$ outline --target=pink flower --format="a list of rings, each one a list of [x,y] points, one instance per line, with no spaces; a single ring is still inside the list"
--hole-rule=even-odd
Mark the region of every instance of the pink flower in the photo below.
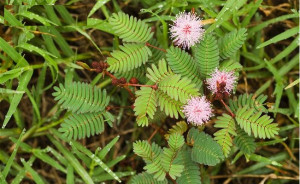
[[[212,92],[213,94],[220,93],[227,93],[229,94],[233,90],[237,77],[235,76],[233,71],[228,72],[224,71],[220,71],[217,69],[215,69],[214,73],[211,74],[211,78],[207,79],[208,87]]]
[[[185,115],[187,117],[187,121],[190,122],[195,125],[201,125],[208,121],[209,119],[213,114],[212,115],[212,110],[210,102],[206,100],[205,96],[201,96],[203,97],[192,97],[192,98],[188,100],[187,104],[183,106],[183,110],[182,111]]]
[[[192,46],[193,46],[201,40],[202,40],[204,33],[205,29],[202,29],[202,26],[200,18],[193,13],[188,12],[190,13],[180,12],[182,13],[177,14],[176,19],[177,20],[173,21],[174,23],[170,29],[171,34],[171,38],[174,39],[174,44],[177,45],[181,46],[184,48],[188,48],[188,49]]]

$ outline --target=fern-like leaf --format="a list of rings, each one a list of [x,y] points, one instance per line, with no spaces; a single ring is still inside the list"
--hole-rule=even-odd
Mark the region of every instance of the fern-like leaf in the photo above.
[[[174,162],[174,163],[179,164],[183,164],[184,168],[179,178],[177,178],[176,182],[179,184],[201,184],[201,180],[199,168],[198,164],[191,159],[191,148],[184,146],[180,151]]]
[[[175,134],[171,134],[168,141],[168,144],[170,148],[164,148],[163,154],[161,159],[162,165],[163,166],[165,171],[168,172],[168,173],[172,179],[176,179],[176,177],[180,177],[183,170],[184,166],[180,164],[175,164],[173,163],[177,155],[179,150],[184,144],[184,137],[181,135],[177,133],[173,133]]]
[[[222,114],[224,115],[218,117],[217,120],[214,125],[215,128],[223,128],[215,133],[214,134],[214,140],[216,140],[221,147],[223,151],[225,157],[227,157],[229,155],[232,145],[233,139],[232,141],[232,136],[236,136],[237,135],[235,131],[236,131],[235,123],[234,119],[230,116],[226,114]]]
[[[108,71],[113,72],[119,72],[117,73],[129,71],[139,67],[143,64],[145,64],[148,60],[149,56],[153,55],[152,54],[149,48],[144,44],[124,44],[123,46],[119,46],[121,50],[116,50],[110,54],[113,57],[109,57],[108,56],[107,61],[109,65]]]
[[[222,63],[220,65],[220,70],[224,71],[225,70],[230,71],[234,71],[234,73],[237,77],[239,73],[239,71],[241,71],[243,67],[239,62],[232,60],[224,60],[226,61],[222,61]]]
[[[129,71],[119,73],[115,73],[115,77],[119,78],[124,77],[127,81],[128,83],[129,81],[132,77],[134,77],[139,80],[139,83],[146,83],[148,80],[145,75],[146,75],[146,67],[143,65],[139,67]]]
[[[271,123],[274,121],[267,115],[265,115],[261,116],[262,112],[260,111],[256,113],[254,108],[248,108],[248,106],[244,106],[246,107],[240,108],[238,109],[236,113],[236,120],[237,122],[244,131],[249,135],[253,134],[253,136],[257,138],[257,137],[265,139],[266,138],[271,138],[278,134],[278,130],[280,129],[276,126],[279,126],[275,123]]]
[[[250,107],[251,108],[255,109],[255,112],[257,112],[261,111],[265,113],[269,112],[268,111],[263,105],[268,96],[264,95],[261,95],[257,97],[254,97],[253,94],[241,94],[243,95],[239,95],[238,98],[234,98],[229,100],[229,104],[230,108],[233,112],[235,112],[240,108],[246,106]]]
[[[165,112],[162,111],[158,108],[154,115],[153,119],[149,118],[149,123],[155,123],[162,122],[167,118],[167,114],[166,116]]]
[[[122,12],[118,12],[118,14],[115,13],[110,17],[109,22],[112,27],[112,28],[117,35],[121,38],[122,38],[124,42],[131,42],[144,43],[148,41],[153,35],[152,31],[151,33],[151,28],[144,22],[136,18],[137,17],[130,16]]]
[[[173,46],[167,50],[166,59],[168,63],[168,64],[174,73],[181,75],[182,77],[186,77],[190,79],[196,84],[201,86],[202,84],[202,82],[199,77],[199,73],[198,68],[194,60],[188,53],[181,49],[177,47],[173,47]]]
[[[160,81],[168,76],[172,75],[173,74],[169,68],[168,69],[167,64],[165,60],[163,59],[158,62],[158,67],[155,67],[157,66],[153,64],[152,63],[151,68],[147,68],[147,75],[146,75],[149,79],[155,83],[159,83]]]
[[[239,128],[237,128],[237,135],[234,139],[234,143],[243,153],[247,154],[251,154],[255,152],[256,146],[254,137],[250,136],[242,130]]]
[[[199,67],[202,78],[205,78],[209,76],[219,65],[219,61],[220,59],[219,54],[219,50],[218,46],[217,41],[213,35],[209,34],[205,36],[205,37],[202,41],[193,48],[193,53],[196,61]]]
[[[133,177],[131,181],[130,180],[129,184],[168,184],[167,180],[165,179],[161,181],[156,181],[158,180],[154,179],[153,175],[146,173],[148,172],[145,172],[141,173]]]
[[[141,89],[140,90],[136,92],[137,98],[135,101],[134,106],[135,115],[138,116],[137,119],[137,123],[141,126],[148,126],[148,120],[146,116],[147,114],[152,120],[153,118],[153,116],[157,108],[156,109],[157,101],[157,93],[155,89],[148,87],[141,87]]]
[[[63,135],[69,139],[74,139],[74,140],[92,136],[100,133],[104,131],[104,117],[103,113],[86,113],[84,114],[73,114],[64,121],[59,129],[59,131],[63,133]]]
[[[144,162],[149,162],[153,160],[153,158],[151,146],[147,141],[136,141],[133,145],[133,149],[134,153],[135,153],[139,156],[143,158],[146,161]]]
[[[221,40],[219,44],[220,51],[220,55],[222,59],[225,59],[231,57],[234,53],[238,51],[239,48],[241,48],[245,41],[247,37],[247,29],[243,28],[242,29],[236,30],[234,30],[227,34]]]
[[[185,102],[192,96],[197,96],[199,95],[198,88],[196,88],[196,86],[190,79],[183,77],[185,78],[181,78],[181,76],[176,74],[166,77],[159,83],[158,88],[169,95],[170,97],[183,103],[187,103]]]
[[[184,142],[184,138],[181,134],[177,133],[172,133],[174,134],[171,134],[168,140],[168,144],[171,149],[175,151],[177,151],[183,146]]]
[[[137,142],[133,144],[133,147],[134,151],[137,155],[142,157],[145,161],[147,165],[143,168],[150,174],[154,174],[153,177],[159,181],[161,181],[165,179],[166,173],[161,163],[161,161],[162,151],[160,147],[154,143],[153,143],[151,147],[150,144],[146,141],[137,141]]]
[[[77,113],[98,112],[103,111],[109,102],[109,98],[107,95],[105,90],[101,92],[101,89],[97,88],[85,83],[77,82],[75,82],[70,85],[71,86],[65,87],[61,84],[59,84],[59,87],[55,86],[54,88],[55,92],[53,93],[52,94],[61,106],[62,108],[67,109],[73,112],[73,113]]]
[[[224,158],[222,149],[221,148],[219,144],[215,141],[213,139],[210,135],[206,134],[203,132],[200,133],[198,129],[192,128],[190,130],[188,134],[188,142],[193,145],[192,152],[191,156],[192,160],[198,163],[207,165],[212,166],[216,165],[218,163]]]
[[[165,114],[173,118],[174,118],[178,119],[178,115],[179,113],[181,117],[184,117],[183,113],[181,112],[181,108],[183,104],[180,102],[173,99],[166,94],[159,90],[157,90],[158,98],[158,103],[160,107],[160,110],[165,112]]]
[[[168,139],[169,139],[169,136],[173,133],[179,133],[181,135],[187,131],[188,127],[187,123],[184,121],[180,121],[178,122],[174,125],[173,125],[171,129],[169,129],[167,134],[165,134],[165,138]]]

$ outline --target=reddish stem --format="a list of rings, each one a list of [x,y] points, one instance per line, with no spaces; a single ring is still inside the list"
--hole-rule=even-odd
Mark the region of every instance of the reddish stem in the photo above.
[[[146,46],[148,46],[156,49],[162,51],[166,53],[167,51],[166,50],[155,46],[150,44],[151,43],[146,42]]]
[[[221,100],[220,98],[220,102],[224,105],[225,109],[229,112],[232,117],[235,117],[234,113],[230,110],[230,109],[225,103],[222,98]]]
[[[105,70],[105,75],[106,75],[113,79],[117,79],[114,75],[109,72]]]
[[[154,136],[155,136],[159,129],[160,128],[156,128],[155,130],[148,139],[149,140],[147,140],[150,145],[151,143],[151,141]]]
[[[127,90],[132,98],[133,98],[134,100],[135,96],[131,90],[130,90],[128,86],[123,86],[125,90]],[[109,72],[105,70],[104,71],[105,75],[109,76],[111,79],[117,79],[114,75]]]
[[[129,86],[142,87],[149,87],[154,88],[157,86],[155,85],[149,85],[135,84],[128,83],[124,84],[120,84],[120,85],[125,86]]]

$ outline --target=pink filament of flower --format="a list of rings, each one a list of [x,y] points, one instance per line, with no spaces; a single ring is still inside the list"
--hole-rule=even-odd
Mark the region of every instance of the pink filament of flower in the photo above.
[[[191,26],[189,25],[185,25],[184,29],[183,27],[183,32],[186,34],[190,34],[191,32],[190,28],[191,30]]]

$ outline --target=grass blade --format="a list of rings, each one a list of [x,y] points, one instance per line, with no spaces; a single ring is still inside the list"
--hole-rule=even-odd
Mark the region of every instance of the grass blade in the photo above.
[[[258,48],[256,49],[262,48],[269,45],[280,41],[288,38],[298,33],[299,32],[299,28],[298,26],[291,29],[288,29],[288,30],[280,34],[279,34],[265,42],[264,42],[255,48]]]
[[[32,176],[34,181],[39,184],[44,184],[44,182],[40,175],[23,159],[25,158],[21,158],[21,161],[25,168]]]
[[[92,179],[73,154],[68,150],[59,142],[52,137],[53,136],[48,135],[48,137],[50,140],[64,156],[79,175],[86,184],[92,184],[94,183]],[[55,130],[51,130],[52,132]]]
[[[7,176],[9,172],[14,160],[17,153],[17,151],[20,145],[21,141],[22,138],[25,133],[25,129],[24,128],[20,135],[15,147],[9,159],[6,164],[6,165],[2,173],[4,178],[4,180]]]
[[[16,110],[18,105],[20,102],[23,95],[24,94],[15,94],[12,99],[10,103],[9,109],[6,115],[3,123],[2,128],[6,128],[5,127],[10,119],[12,115],[13,115]],[[23,73],[20,78],[18,88],[17,86],[17,91],[25,91],[30,80],[32,76],[33,72],[33,70],[29,70],[25,72],[24,71],[24,75]]]
[[[105,4],[111,0],[98,0],[89,13],[88,16],[89,17],[92,15],[100,8]]]

